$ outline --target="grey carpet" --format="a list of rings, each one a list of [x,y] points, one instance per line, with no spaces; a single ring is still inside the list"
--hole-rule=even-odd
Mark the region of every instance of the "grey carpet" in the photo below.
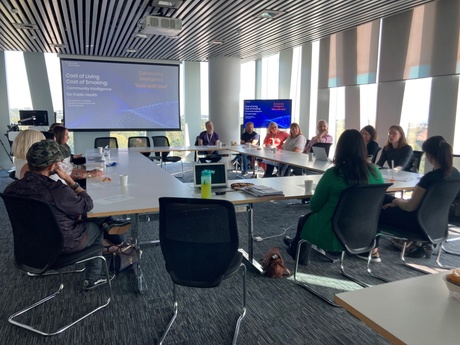
[[[115,299],[109,306],[57,336],[46,338],[11,325],[7,320],[10,314],[35,301],[57,288],[58,277],[31,278],[14,267],[11,229],[4,205],[0,202],[0,238],[3,245],[0,249],[0,272],[2,279],[0,319],[0,344],[156,344],[164,331],[172,312],[171,282],[164,268],[164,264],[159,246],[147,246],[143,247],[144,271],[149,290],[141,295],[134,292],[134,272],[123,272],[112,281]],[[238,344],[388,344],[386,340],[342,309],[331,307],[293,283],[291,279],[270,279],[249,270],[248,275],[248,312],[242,323]],[[230,344],[240,305],[241,295],[241,284],[239,276],[233,276],[216,289],[195,289],[179,287],[179,314],[164,344]],[[35,324],[54,326],[59,325],[90,307],[104,290],[85,293],[81,292],[82,274],[66,274],[65,279],[65,292],[47,308],[32,312],[30,320]],[[305,206],[289,206],[287,202],[268,202],[255,205],[254,219],[256,236],[267,237],[281,233],[288,227],[287,234],[293,235],[298,218],[305,212]],[[421,274],[402,266],[399,261],[398,252],[385,240],[381,241],[382,263],[374,265],[376,272],[395,280],[416,276]],[[338,264],[327,263],[317,255],[312,255],[310,266],[301,268],[303,273],[341,280]],[[270,247],[278,246],[284,249],[281,236],[254,243],[255,258],[260,259]],[[158,237],[158,221],[140,223],[142,239],[154,239]],[[365,263],[352,256],[349,260],[351,272],[364,272],[358,276],[364,277],[371,283],[380,284],[364,275]],[[246,249],[247,229],[246,214],[238,213],[241,246]],[[460,257],[445,255],[446,262],[460,267]],[[0,191],[12,181],[2,172],[0,178]],[[337,288],[318,285],[318,289],[333,296]],[[289,269],[293,269],[294,261],[285,254],[284,258]],[[188,181],[191,175],[190,165],[186,165],[186,176],[181,180]],[[167,170],[173,173],[181,168],[170,163]],[[419,259],[423,264],[434,263],[433,259]],[[460,251],[460,243],[451,244]],[[344,284],[345,288],[357,288],[353,285]],[[235,173],[230,172],[230,176],[235,177]]]

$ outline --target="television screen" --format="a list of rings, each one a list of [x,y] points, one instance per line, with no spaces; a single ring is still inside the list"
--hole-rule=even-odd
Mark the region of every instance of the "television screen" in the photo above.
[[[21,125],[38,126],[49,126],[48,117],[48,111],[46,110],[19,110],[20,122]]]
[[[244,125],[248,122],[253,122],[255,128],[267,128],[270,122],[276,122],[281,129],[288,129],[291,123],[291,118],[292,100],[290,99],[266,100],[258,99],[256,100],[244,100],[244,109],[243,113],[244,121]]]
[[[61,74],[63,90],[64,122],[66,127],[73,130],[105,130],[180,130],[179,93],[179,64],[159,64],[115,61],[93,61],[65,58],[61,58]]]

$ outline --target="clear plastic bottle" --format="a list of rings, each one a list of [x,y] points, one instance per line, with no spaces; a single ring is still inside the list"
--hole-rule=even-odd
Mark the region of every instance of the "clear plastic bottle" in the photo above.
[[[201,174],[201,197],[203,198],[210,199],[211,197],[211,189],[212,175],[210,174],[214,173],[214,171],[208,170],[203,170]]]

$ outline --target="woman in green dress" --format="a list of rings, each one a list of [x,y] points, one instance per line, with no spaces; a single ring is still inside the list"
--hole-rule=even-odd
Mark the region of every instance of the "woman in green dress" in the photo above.
[[[338,201],[343,190],[352,185],[363,184],[375,184],[384,183],[383,177],[377,167],[367,161],[367,150],[363,139],[359,131],[352,129],[343,132],[337,143],[334,160],[335,166],[327,170],[323,175],[316,187],[314,195],[310,201],[310,205],[311,213],[306,216],[301,217],[296,235],[293,239],[285,237],[284,242],[288,247],[288,253],[295,259],[296,248],[299,240],[304,239],[322,249],[328,251],[339,252],[345,250],[339,241],[333,231],[331,221]]]

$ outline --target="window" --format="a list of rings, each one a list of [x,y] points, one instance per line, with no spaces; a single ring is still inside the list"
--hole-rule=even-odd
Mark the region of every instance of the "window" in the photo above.
[[[10,112],[9,116],[11,123],[17,123],[19,119],[19,109],[32,109],[32,103],[23,54],[22,52],[5,51],[6,76],[8,97]]]
[[[279,71],[279,54],[277,54],[272,56],[262,59],[262,67],[261,90],[261,99],[278,99]]]

